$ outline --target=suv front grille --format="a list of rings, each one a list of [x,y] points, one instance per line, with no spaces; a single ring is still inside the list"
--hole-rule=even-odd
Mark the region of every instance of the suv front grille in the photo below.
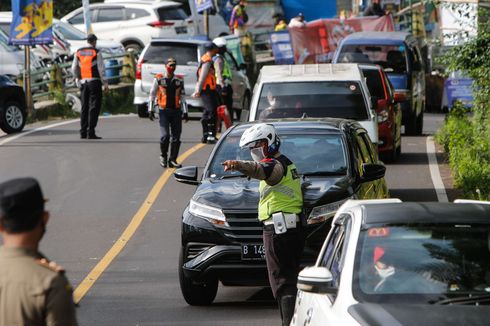
[[[223,210],[224,215],[226,216],[226,220],[229,226],[222,229],[223,232],[227,238],[234,242],[245,243],[262,243],[262,231],[263,229],[261,224],[258,220],[258,215],[256,210]]]

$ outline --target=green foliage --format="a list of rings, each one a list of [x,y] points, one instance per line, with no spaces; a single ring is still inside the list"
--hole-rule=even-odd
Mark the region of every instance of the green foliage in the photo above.
[[[490,102],[490,30],[489,9],[480,8],[479,14],[478,33],[477,37],[460,46],[454,48],[442,59],[451,71],[463,71],[474,80],[474,105],[472,115],[468,116],[460,103],[456,103],[448,117],[442,129],[437,133],[437,139],[449,154],[449,159],[456,185],[462,188],[466,195],[471,198],[484,199],[490,198],[490,112],[488,106]]]
[[[134,96],[132,91],[129,91],[125,88],[126,89],[112,90],[104,94],[102,102],[101,110],[102,114],[122,114],[133,113],[135,112],[135,108],[133,104],[133,98]]]

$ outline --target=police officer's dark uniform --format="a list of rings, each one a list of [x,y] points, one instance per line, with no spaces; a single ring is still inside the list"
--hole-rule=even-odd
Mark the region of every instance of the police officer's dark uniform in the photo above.
[[[175,58],[169,58],[167,61],[165,74],[156,74],[150,93],[150,103],[157,99],[160,129],[160,147],[161,151],[160,160],[160,164],[164,167],[171,166],[169,167],[180,168],[181,164],[177,163],[177,159],[181,143],[180,138],[182,130],[182,117],[187,123],[188,117],[187,107],[185,101],[182,97],[185,93],[183,80],[174,75],[177,63]],[[169,159],[168,157],[169,141],[171,143]],[[149,112],[150,119],[153,119],[153,112]],[[152,111],[152,106],[151,104],[148,111]]]
[[[199,67],[197,73],[197,79],[196,88],[192,96],[195,97],[201,97],[203,104],[203,112],[201,120],[203,133],[202,142],[205,143],[216,143],[216,112],[218,105],[218,96],[216,88],[216,79],[213,61],[213,56],[217,53],[218,49],[214,43],[210,42],[205,45],[206,53],[201,57]]]
[[[29,178],[18,178],[0,184],[0,232],[3,237],[4,244],[0,249],[0,326],[33,325],[50,325],[69,326],[77,324],[71,286],[64,274],[63,268],[47,260],[37,249],[39,241],[42,237],[48,216],[44,209],[44,201],[40,187],[36,180]],[[23,240],[24,246],[19,246],[17,242],[20,236]],[[36,245],[29,245],[25,243],[33,243]],[[9,240],[15,237],[15,241]]]
[[[304,246],[304,238],[300,218],[302,210],[303,202],[300,178],[296,171],[295,165],[285,156],[279,152],[280,142],[272,125],[262,124],[257,124],[246,130],[241,138],[240,146],[250,148],[255,162],[230,160],[223,163],[225,170],[236,170],[250,177],[260,179],[259,190],[260,195],[259,208],[259,219],[263,224],[263,239],[266,252],[266,261],[268,270],[269,280],[274,297],[277,299],[281,314],[283,325],[289,325],[294,313],[294,307],[297,290],[296,286],[300,263],[300,259]],[[293,218],[291,227],[280,234],[276,234],[273,218],[276,214],[286,216],[289,221]],[[260,136],[247,139],[247,133],[252,133],[266,125],[265,139]],[[258,157],[253,153],[257,150],[262,151],[262,157]]]
[[[72,72],[80,86],[82,108],[81,106],[81,122],[80,137],[83,139],[87,138],[92,139],[102,139],[95,134],[95,130],[100,112],[102,100],[102,82],[104,85],[104,89],[108,90],[108,84],[105,75],[105,71],[102,54],[97,50],[96,45],[97,37],[93,34],[88,34],[87,41],[90,46],[78,49],[74,57],[72,65]]]

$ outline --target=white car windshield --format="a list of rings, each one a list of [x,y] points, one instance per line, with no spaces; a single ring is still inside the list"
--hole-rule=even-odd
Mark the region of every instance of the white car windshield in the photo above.
[[[390,71],[394,73],[407,73],[407,62],[405,46],[403,45],[350,45],[345,45],[341,48],[338,60],[339,63],[372,63],[377,64]]]
[[[354,297],[361,302],[395,303],[399,302],[422,303],[435,303],[454,298],[490,294],[490,227],[486,225],[457,225],[436,224],[432,225],[400,225],[394,226],[374,225],[361,231],[355,266],[353,289]]]
[[[266,119],[312,117],[327,117],[360,120],[368,120],[368,114],[361,88],[358,82],[352,81],[323,81],[319,82],[289,82],[265,83],[262,88],[255,118],[259,120]]]
[[[289,133],[284,131],[279,133],[281,141],[280,152],[286,156],[296,165],[298,173],[309,175],[345,175],[347,172],[347,166],[344,149],[344,143],[340,134],[316,133],[309,134],[304,131],[301,133]],[[241,175],[239,172],[224,172],[223,167],[221,163],[227,160],[252,160],[249,149],[241,149],[238,144],[243,131],[228,134],[215,153],[212,159],[207,175],[216,178]]]
[[[86,34],[71,25],[64,22],[59,21],[53,23],[53,28],[63,35],[64,38],[68,40],[85,40],[86,38]]]

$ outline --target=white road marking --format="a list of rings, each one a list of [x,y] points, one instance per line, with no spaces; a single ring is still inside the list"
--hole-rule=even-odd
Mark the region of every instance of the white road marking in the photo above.
[[[448,198],[446,192],[439,169],[435,152],[435,146],[434,141],[432,136],[428,136],[426,141],[427,153],[429,164],[429,168],[432,180],[437,197],[439,202],[448,202]]]

